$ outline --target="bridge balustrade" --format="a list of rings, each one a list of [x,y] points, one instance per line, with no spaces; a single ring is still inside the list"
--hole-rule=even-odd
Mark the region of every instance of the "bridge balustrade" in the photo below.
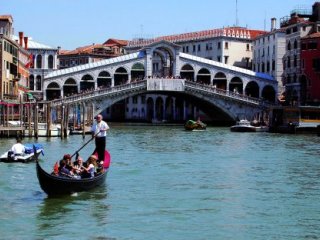
[[[144,89],[154,91],[155,89],[147,85],[151,84],[158,80],[163,82],[164,79],[145,79],[139,81],[133,82],[128,84],[120,85],[110,88],[95,90],[90,92],[77,94],[72,96],[66,97],[62,99],[58,99],[51,101],[52,106],[56,106],[64,104],[71,104],[75,103],[89,100],[93,98],[109,95],[110,96],[113,94],[127,94],[131,90],[137,90]],[[188,90],[192,92],[196,92],[200,94],[222,97],[226,97],[233,100],[244,102],[248,104],[252,104],[261,107],[267,107],[271,105],[260,99],[255,98],[251,97],[241,94],[214,87],[210,85],[206,85],[190,81],[179,79],[179,81],[183,81],[182,86],[181,84],[177,87],[175,83],[170,91],[184,91]],[[166,84],[166,88],[160,88],[156,90],[162,91],[169,90],[167,87],[170,85]],[[165,80],[175,81],[175,79],[167,79]]]
[[[125,91],[126,92],[131,89],[135,89],[146,88],[147,84],[147,80],[143,80],[139,81],[127,84],[115,86],[115,87],[103,89],[95,90],[89,92],[83,93],[78,94],[60,99],[52,100],[51,102],[52,106],[58,106],[58,105],[74,103],[83,101],[88,100],[92,98],[100,96],[109,95],[113,93],[117,93],[118,94]]]
[[[241,94],[233,92],[232,92],[222,89],[217,88],[210,85],[206,85],[194,82],[188,81],[187,80],[185,84],[186,88],[190,88],[190,90],[195,91],[202,91],[210,94],[217,95],[225,97],[229,97],[236,100],[242,101],[253,104],[263,106],[267,104],[263,101],[259,99],[251,97]]]

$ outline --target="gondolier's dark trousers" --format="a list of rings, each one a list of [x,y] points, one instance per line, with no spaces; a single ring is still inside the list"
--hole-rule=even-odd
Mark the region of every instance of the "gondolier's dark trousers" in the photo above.
[[[106,137],[96,137],[95,140],[96,149],[95,150],[98,154],[98,156],[99,162],[104,160],[105,151],[106,147]]]

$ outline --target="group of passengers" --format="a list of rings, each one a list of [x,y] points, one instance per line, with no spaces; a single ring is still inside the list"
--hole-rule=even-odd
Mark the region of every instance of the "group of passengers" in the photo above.
[[[85,178],[90,178],[94,177],[97,173],[101,171],[101,164],[97,162],[97,158],[95,155],[91,155],[86,162],[83,162],[83,161],[82,157],[78,156],[76,160],[73,163],[70,154],[65,154],[62,160],[60,160],[58,169],[54,170],[54,173],[59,176],[65,177],[69,177],[78,179]]]

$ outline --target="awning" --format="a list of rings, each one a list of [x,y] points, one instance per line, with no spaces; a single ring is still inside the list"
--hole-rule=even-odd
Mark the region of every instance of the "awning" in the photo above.
[[[26,93],[28,98],[28,100],[33,100],[34,98],[32,94],[30,93]]]

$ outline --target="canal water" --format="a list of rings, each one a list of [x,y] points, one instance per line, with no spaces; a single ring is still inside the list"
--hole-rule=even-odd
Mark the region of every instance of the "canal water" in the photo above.
[[[59,198],[48,198],[39,186],[34,163],[24,164],[14,164],[0,163],[0,239],[156,239],[192,240],[201,239],[320,239],[320,138],[313,135],[286,135],[266,133],[233,133],[227,128],[210,128],[202,132],[188,132],[183,130],[181,126],[126,126],[110,124],[111,128],[109,133],[107,145],[112,157],[111,167],[107,177],[106,185],[89,192],[79,193]],[[83,141],[82,136],[76,135],[64,140],[57,138],[39,138],[37,142],[45,147],[45,155],[41,157],[41,164],[48,172],[52,171],[54,163],[66,153],[73,153],[90,139],[88,135]],[[14,143],[14,139],[0,139],[0,149],[3,153]],[[92,151],[95,143],[91,142],[79,153],[86,158]],[[24,143],[36,141],[26,138]]]

